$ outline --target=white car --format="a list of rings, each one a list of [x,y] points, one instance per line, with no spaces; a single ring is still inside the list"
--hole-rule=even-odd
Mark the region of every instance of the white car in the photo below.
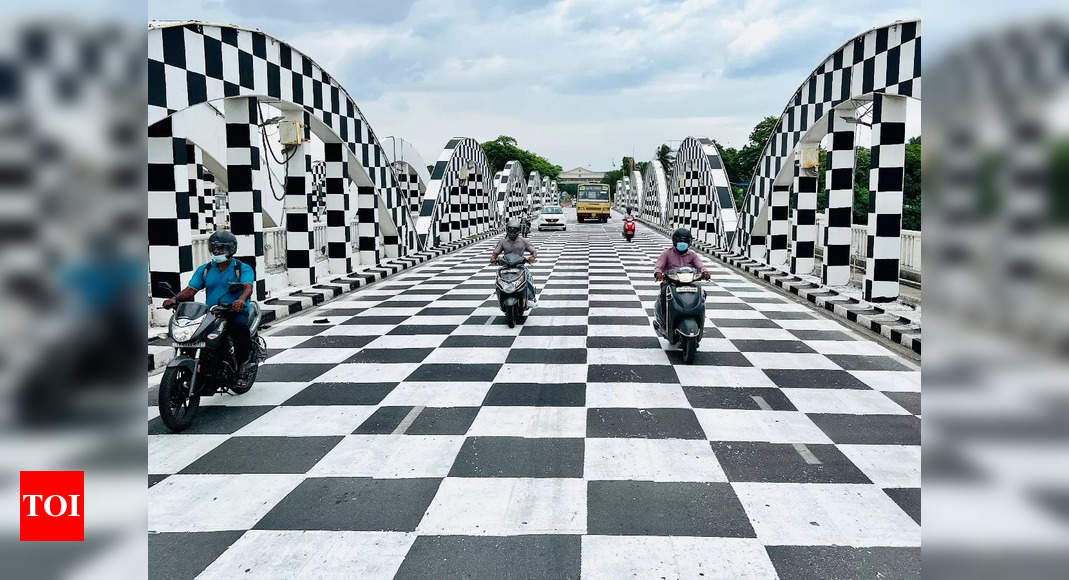
[[[565,219],[565,215],[563,210],[560,206],[554,205],[543,207],[540,213],[538,224],[538,231],[544,231],[550,229],[555,229],[566,230]]]

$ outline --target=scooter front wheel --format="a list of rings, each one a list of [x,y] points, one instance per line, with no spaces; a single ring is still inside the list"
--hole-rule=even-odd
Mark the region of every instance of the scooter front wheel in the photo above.
[[[682,352],[682,358],[684,363],[690,364],[694,360],[698,342],[696,337],[683,337]]]
[[[514,328],[516,323],[515,316],[515,308],[509,307],[506,312],[506,320],[509,328]]]
[[[191,425],[198,409],[200,397],[196,395],[190,395],[192,379],[192,372],[184,366],[174,366],[166,369],[161,380],[158,393],[158,407],[161,419],[167,428],[172,432],[182,432]]]

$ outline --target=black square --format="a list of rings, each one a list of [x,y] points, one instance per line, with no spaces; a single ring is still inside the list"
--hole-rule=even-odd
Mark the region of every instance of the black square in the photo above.
[[[587,354],[585,349],[529,349],[515,348],[510,351],[505,363],[536,363],[559,364],[585,364],[587,361]]]
[[[630,365],[608,364],[593,364],[588,366],[588,382],[629,382],[652,383],[665,383],[678,384],[679,380],[674,369],[671,365]]]
[[[893,358],[886,356],[862,355],[824,355],[829,359],[841,367],[846,370],[861,371],[910,371],[911,369]]]
[[[922,496],[920,488],[890,488],[883,491],[904,511],[918,524],[921,524],[921,514]]]
[[[704,439],[705,435],[692,409],[670,408],[654,408],[646,409],[624,408],[587,408],[587,437],[619,438],[680,439]]]
[[[779,387],[784,388],[835,388],[858,389],[870,389],[870,387],[846,371],[841,370],[813,369],[796,370],[792,369],[764,369],[765,374]]]
[[[560,406],[581,407],[585,406],[585,384],[580,383],[547,384],[527,383],[494,383],[488,392],[483,402],[483,406]]]
[[[608,336],[591,336],[586,339],[586,348],[661,348],[659,341],[655,337],[649,336],[645,337],[641,336],[628,337]]]
[[[396,387],[397,383],[313,383],[284,402],[283,405],[290,406],[319,405],[377,405]]]
[[[479,407],[427,407],[422,410],[404,433],[410,435],[465,435],[479,412]]]
[[[412,363],[421,362],[435,349],[431,348],[375,349],[365,348],[345,361],[347,363]]]
[[[471,348],[476,347],[499,348],[509,348],[515,340],[515,336],[503,336],[455,335],[451,335],[442,342],[441,346],[451,348]]]
[[[404,380],[409,381],[457,381],[490,382],[495,378],[502,365],[498,364],[464,364],[433,363],[429,364],[422,364]]]
[[[240,474],[244,473],[299,474],[305,473],[343,439],[339,436],[293,437],[258,436],[254,437],[232,437],[199,458],[180,472],[184,474]]]
[[[772,410],[793,411],[797,410],[787,396],[779,389],[768,387],[749,387],[745,388],[723,387],[683,386],[682,388],[688,400],[693,407],[701,408],[760,410],[762,407],[754,397],[760,397]]]
[[[869,547],[859,548],[844,546],[767,546],[766,550],[779,577],[783,580],[846,578],[922,578],[921,548],[895,547]]]
[[[373,414],[354,430],[353,434],[392,434],[413,409],[411,406],[385,406],[377,409]]]
[[[587,532],[592,535],[688,536],[699,537],[755,537],[755,533],[743,508],[729,483],[696,482],[589,481],[587,489]]]
[[[441,480],[436,478],[403,479],[339,478],[307,478],[272,509],[256,524],[255,529],[293,530],[352,530],[413,532],[437,491]]]
[[[324,331],[328,326],[324,325],[320,326],[306,325],[288,325],[272,331],[271,336],[314,336]]]
[[[584,439],[578,438],[472,437],[468,437],[465,441],[449,473],[449,477],[524,477],[547,478],[579,478],[583,476],[584,462]]]
[[[730,342],[741,352],[762,352],[785,353],[815,353],[815,351],[805,343],[800,340],[751,340],[735,339]]]
[[[690,364],[695,365],[716,366],[751,367],[752,363],[740,352],[711,352],[699,351],[695,353],[694,359]],[[675,365],[684,364],[682,360],[682,351],[678,350],[673,350],[666,353],[671,362]]]
[[[389,335],[434,335],[451,334],[457,327],[457,325],[420,325],[410,324],[408,325],[400,325],[388,332]]]
[[[261,364],[258,371],[257,380],[263,382],[310,382],[332,369],[336,365],[330,364],[288,363],[282,364]]]
[[[231,434],[271,410],[271,406],[213,406],[201,406],[197,412],[196,418],[192,425],[183,432],[183,434]],[[148,435],[170,434],[170,432],[163,423],[161,419],[157,417],[148,422]]]
[[[916,415],[920,415],[922,411],[922,397],[920,392],[888,392],[882,391],[883,394],[891,399],[900,406],[912,414]]]
[[[711,446],[730,482],[822,483],[871,483],[869,479],[832,444],[806,444],[806,449],[821,462],[809,463],[796,449],[794,445],[747,441],[712,441]]]
[[[522,535],[518,536],[418,536],[408,552],[395,577],[404,580],[439,580],[445,578],[488,579],[523,578],[533,580],[578,579],[581,572],[581,535]]]
[[[811,413],[806,415],[834,442],[838,444],[921,445],[921,420],[913,415],[863,415]]]
[[[193,578],[197,576],[244,534],[244,530],[231,531],[199,532],[168,532],[148,534],[148,576],[154,578]]]
[[[377,338],[373,336],[326,335],[317,335],[291,348],[361,348]],[[331,311],[330,314],[339,314],[335,311]]]

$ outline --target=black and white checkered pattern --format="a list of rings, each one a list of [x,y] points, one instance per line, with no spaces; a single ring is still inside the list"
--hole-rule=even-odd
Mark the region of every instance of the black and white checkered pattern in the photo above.
[[[668,181],[664,169],[659,160],[654,158],[647,164],[643,179],[643,189],[644,197],[637,217],[661,225],[665,225],[665,220],[668,213],[667,209],[668,199]]]
[[[855,136],[856,124],[844,115],[834,114],[828,116],[828,133],[832,135],[831,148],[827,150],[825,182],[828,193],[828,206],[825,213],[824,244],[821,272],[822,283],[831,286],[843,286],[849,283],[851,275],[850,257],[852,236],[855,154]]]
[[[166,119],[149,128],[147,142],[147,204],[150,290],[154,308],[160,308],[164,300],[173,295],[161,285],[165,282],[177,291],[188,283],[194,268],[192,253],[192,233],[190,223],[190,200],[187,161],[187,143],[185,139],[172,136],[171,119]]]
[[[315,221],[321,221],[325,215],[326,208],[325,197],[326,186],[325,183],[326,177],[325,166],[325,162],[321,160],[314,160],[311,165],[312,185],[310,204],[311,212]]]
[[[811,275],[815,267],[815,251],[817,232],[816,222],[819,162],[819,147],[815,146],[800,149],[795,169],[794,187],[797,197],[792,229],[791,274]],[[810,164],[815,159],[816,165]]]
[[[871,30],[849,41],[829,56],[798,89],[784,110],[774,131],[764,149],[749,187],[733,246],[735,251],[775,266],[787,263],[786,227],[787,217],[779,202],[781,191],[774,188],[790,182],[782,172],[792,172],[796,146],[807,133],[827,130],[828,124],[819,122],[838,105],[852,99],[865,99],[877,94],[910,96],[919,99],[921,95],[921,38],[919,21],[905,21]],[[888,239],[886,245],[899,244]],[[812,133],[805,140],[814,141]],[[765,247],[767,233],[769,246]]]
[[[527,186],[527,181],[524,176],[522,164],[518,161],[514,160],[506,163],[503,169],[495,177],[497,197],[497,219],[498,227],[502,227],[511,219],[521,217],[527,213],[529,208],[528,197],[526,192]]]
[[[241,122],[251,125],[257,134],[249,136],[250,144],[234,148],[235,152],[242,149],[245,158],[227,159],[231,228],[246,232],[239,235],[248,236],[243,253],[250,262],[262,262],[262,215],[250,219],[250,213],[260,214],[259,203],[253,203],[240,187],[249,187],[248,192],[255,192],[250,183],[238,182],[239,189],[234,189],[229,173],[235,168],[242,175],[249,164],[248,152],[259,151],[256,114],[246,115],[227,105],[227,101],[241,97],[242,109],[250,102],[254,112],[256,100],[292,103],[304,107],[313,133],[343,142],[374,186],[374,194],[382,199],[400,235],[377,239],[396,243],[394,248],[376,248],[373,254],[404,255],[409,249],[401,240],[415,239],[408,235],[408,208],[378,140],[354,102],[339,84],[310,59],[287,44],[257,31],[195,22],[151,24],[148,33],[148,122],[150,127],[167,119],[173,113],[204,102],[223,99],[225,107],[235,112],[226,119],[231,131],[241,131],[235,126]],[[176,258],[175,265],[152,264],[156,272],[183,272]],[[257,267],[257,296],[262,298],[265,286],[262,267]],[[155,255],[176,254],[163,245]],[[156,224],[166,231],[175,230],[173,225]],[[234,191],[241,193],[235,200]]]
[[[203,180],[204,172],[202,150],[191,141],[186,141],[186,152],[190,209],[190,220],[191,234],[202,234],[207,232],[204,197],[206,192]]]
[[[694,238],[718,248],[728,247],[735,228],[737,219],[729,181],[719,152],[712,140],[705,138],[686,137],[681,143],[676,156],[671,180],[668,184],[669,191],[668,198],[669,211],[665,224],[673,228],[685,227],[691,229]]]
[[[311,286],[316,280],[316,265],[318,248],[315,248],[314,235],[313,212],[309,204],[315,197],[313,183],[315,174],[310,153],[305,153],[307,146],[297,145],[287,163],[284,204],[287,254],[286,263],[288,278],[291,285],[302,287]]]
[[[226,124],[226,140],[228,199],[230,214],[230,230],[238,240],[238,250],[236,257],[253,267],[256,277],[255,299],[262,300],[266,297],[263,212],[261,190],[254,187],[254,176],[260,169],[261,157],[257,102],[256,98],[232,98],[224,101],[224,113]]]
[[[423,196],[426,190],[427,184],[423,183],[419,175],[411,165],[404,161],[396,161],[393,165],[399,184],[403,196],[407,199],[409,211],[412,216],[418,216]]]
[[[491,215],[494,205],[491,199],[494,188],[493,179],[485,154],[477,141],[471,138],[455,137],[449,141],[436,162],[420,210],[417,226],[422,245],[432,247],[441,243],[448,243],[487,231],[492,226]]]
[[[875,94],[873,102],[871,164],[869,183],[869,206],[867,230],[866,271],[864,286],[864,298],[871,302],[884,302],[896,300],[899,295],[899,264],[901,256],[901,232],[904,178],[906,98],[894,95]]]
[[[528,178],[527,187],[527,191],[529,202],[530,211],[536,213],[540,211],[543,205],[544,194],[543,187],[543,179],[538,171],[531,171]]]
[[[540,255],[532,269],[542,294],[525,325],[507,328],[493,296],[495,271],[483,263],[496,240],[487,240],[275,325],[264,333],[271,354],[248,395],[205,398],[192,430],[168,435],[149,411],[149,574],[169,573],[181,577],[532,578],[800,578],[917,577],[920,569],[920,374],[915,364],[846,330],[824,313],[784,298],[711,260],[706,332],[694,364],[681,365],[679,353],[658,339],[649,324],[658,287],[649,268],[668,240],[644,227],[629,245],[611,225],[577,224],[566,232],[531,235]]]

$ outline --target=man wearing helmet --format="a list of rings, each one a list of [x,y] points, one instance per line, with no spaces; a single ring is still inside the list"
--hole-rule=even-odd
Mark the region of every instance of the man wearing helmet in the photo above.
[[[500,240],[494,250],[490,259],[491,264],[495,264],[501,254],[514,254],[522,259],[526,253],[530,253],[530,257],[526,261],[531,264],[535,263],[537,258],[537,252],[534,246],[527,240],[520,236],[521,224],[519,219],[513,217],[506,226],[506,235],[504,239]],[[532,278],[528,270],[527,281],[527,303],[530,308],[535,305],[535,290]]]
[[[672,235],[673,247],[666,249],[659,257],[654,268],[654,275],[656,280],[663,281],[666,272],[673,269],[683,267],[692,267],[700,272],[703,279],[708,280],[710,276],[699,256],[689,249],[692,242],[692,234],[688,228],[677,228]],[[656,312],[660,313],[664,307],[664,293],[662,290],[657,297]]]
[[[249,316],[248,300],[252,293],[255,276],[253,269],[242,261],[233,258],[238,246],[237,239],[230,231],[218,230],[210,236],[208,242],[210,252],[212,256],[211,262],[201,265],[194,273],[187,287],[175,297],[164,301],[163,307],[168,309],[174,306],[176,302],[191,300],[199,290],[206,289],[206,304],[213,305],[229,302],[236,313],[229,326],[237,361],[243,366],[249,355],[250,349]],[[243,284],[242,291],[229,292],[229,286],[234,283]]]

